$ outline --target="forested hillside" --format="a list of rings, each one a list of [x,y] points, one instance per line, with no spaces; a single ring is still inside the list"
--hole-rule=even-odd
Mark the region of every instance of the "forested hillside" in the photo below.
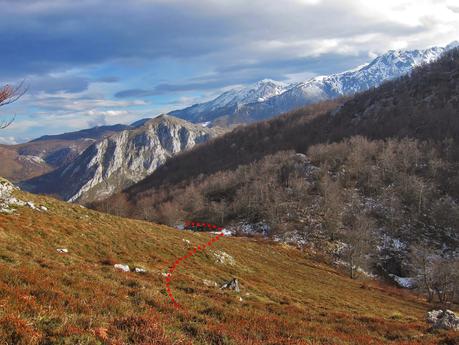
[[[355,135],[361,135],[371,139],[398,138],[408,137],[429,140],[441,141],[446,138],[459,139],[459,50],[455,48],[437,62],[415,69],[411,74],[360,94],[348,100],[341,99],[317,104],[280,116],[274,119],[239,128],[228,134],[170,160],[153,174],[127,191],[131,197],[141,191],[168,183],[175,183],[185,179],[190,180],[201,174],[207,174],[222,170],[235,168],[241,164],[246,164],[276,151],[293,149],[297,152],[306,152],[310,145],[336,141]]]

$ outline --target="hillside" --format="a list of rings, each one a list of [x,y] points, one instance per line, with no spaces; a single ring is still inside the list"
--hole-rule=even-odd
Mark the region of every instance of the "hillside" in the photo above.
[[[92,201],[106,197],[127,187],[149,175],[169,158],[174,155],[206,141],[222,133],[219,129],[211,129],[165,115],[161,115],[144,123],[139,127],[122,131],[99,141],[93,144],[74,160],[56,170],[49,173],[20,183],[24,189],[37,193],[54,194],[65,200],[76,201]]]
[[[355,281],[347,278],[335,269],[313,259],[311,255],[288,246],[245,238],[224,238],[180,265],[170,286],[176,299],[183,307],[177,311],[166,296],[164,273],[169,265],[195,245],[209,241],[209,234],[182,231],[141,221],[119,218],[48,198],[15,191],[17,199],[33,202],[37,209],[19,206],[13,214],[0,214],[0,344],[204,344],[453,344],[458,333],[442,331],[429,332],[424,319],[429,306],[417,296],[370,281]],[[241,293],[212,287],[212,282],[221,283],[237,276],[241,284]],[[112,266],[118,263],[146,269],[145,274],[120,272]],[[226,253],[234,259],[234,265],[229,262],[217,263],[215,253]],[[59,248],[68,250],[59,254]]]

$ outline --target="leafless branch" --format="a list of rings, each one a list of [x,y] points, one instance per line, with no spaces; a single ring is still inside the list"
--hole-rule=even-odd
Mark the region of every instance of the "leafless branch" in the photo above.
[[[0,88],[0,107],[6,105],[10,104],[16,101],[26,93],[28,89],[24,84],[24,80],[16,86],[6,85]],[[15,116],[13,116],[9,119],[0,121],[0,129],[3,129],[11,125],[15,121]]]

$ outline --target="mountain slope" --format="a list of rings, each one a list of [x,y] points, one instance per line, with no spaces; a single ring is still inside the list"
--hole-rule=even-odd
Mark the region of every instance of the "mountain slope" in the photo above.
[[[72,162],[48,174],[23,182],[22,186],[27,190],[39,193],[54,194],[66,200],[75,201],[89,201],[106,197],[142,179],[154,171],[170,157],[218,135],[220,131],[216,129],[210,129],[168,116],[163,115],[146,122],[143,126],[130,130],[126,130],[104,139],[92,145]]]
[[[251,99],[245,102],[240,102],[235,105],[230,103],[229,107],[225,102],[218,102],[221,98],[226,99],[225,94],[231,94],[231,90],[214,100],[203,104],[196,105],[186,109],[172,112],[176,116],[190,119],[192,121],[213,121],[214,125],[226,126],[241,123],[249,123],[269,118],[275,115],[285,112],[310,104],[339,97],[352,95],[380,85],[384,82],[407,74],[414,68],[424,64],[433,62],[445,52],[453,48],[454,44],[444,47],[435,47],[424,50],[390,51],[376,58],[369,63],[349,71],[327,76],[319,76],[304,82],[283,86],[277,94],[273,93],[262,99]],[[199,117],[194,118],[199,112]]]
[[[290,247],[241,238],[223,238],[178,267],[170,286],[176,299],[184,309],[176,310],[170,302],[165,289],[166,279],[163,274],[172,262],[194,247],[210,238],[207,233],[191,233],[149,223],[110,216],[49,198],[16,191],[15,197],[46,207],[48,211],[39,211],[23,206],[10,215],[0,215],[0,342],[7,344],[133,344],[298,344],[424,344],[453,343],[457,333],[443,331],[429,332],[423,317],[430,306],[414,295],[370,281],[364,283],[348,279],[333,268],[312,259],[306,253]],[[212,282],[222,283],[236,276],[242,285],[240,294],[210,286]],[[125,264],[146,269],[146,274],[114,270],[114,264]],[[217,262],[214,253],[224,252],[234,258],[235,265]],[[57,253],[58,247],[68,252]]]

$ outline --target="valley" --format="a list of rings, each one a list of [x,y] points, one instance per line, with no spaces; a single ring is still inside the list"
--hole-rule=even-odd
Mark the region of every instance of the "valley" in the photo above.
[[[459,345],[459,8],[455,0],[392,1],[328,0],[238,1],[234,0],[134,1],[2,0],[0,78],[0,345]]]

